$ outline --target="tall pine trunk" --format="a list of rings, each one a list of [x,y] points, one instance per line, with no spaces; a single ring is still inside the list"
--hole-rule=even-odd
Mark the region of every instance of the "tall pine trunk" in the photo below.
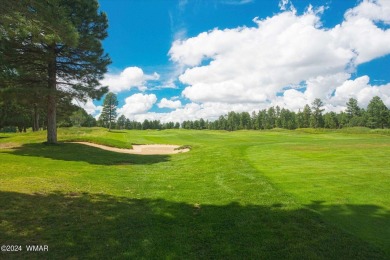
[[[112,114],[112,101],[110,98],[109,103],[109,131],[111,131]]]
[[[109,131],[111,131],[111,108],[109,110],[109,118],[108,116],[109,124]],[[110,107],[111,107],[111,103],[110,102]]]
[[[48,94],[47,99],[48,97],[47,118],[47,143],[52,144],[57,143],[57,138],[56,115],[56,75],[57,73],[56,68],[55,47],[51,47],[50,50],[52,54],[48,63]]]
[[[39,131],[39,116],[37,104],[34,104],[33,111],[33,131]]]

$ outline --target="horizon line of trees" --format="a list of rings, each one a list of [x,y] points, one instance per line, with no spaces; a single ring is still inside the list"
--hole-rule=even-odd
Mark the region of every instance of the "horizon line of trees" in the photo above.
[[[0,132],[26,132],[29,127],[34,131],[47,130],[47,118],[45,109],[27,106],[11,100],[9,100],[3,104],[0,104]],[[93,116],[89,114],[82,108],[81,108],[68,102],[61,103],[61,101],[57,107],[57,127],[69,127],[73,126],[86,127],[90,127],[97,126],[97,121]]]
[[[334,112],[329,112],[325,113],[323,108],[324,104],[321,99],[315,99],[310,106],[306,104],[303,109],[296,112],[278,106],[251,112],[242,112],[240,113],[232,111],[226,115],[220,116],[217,120],[210,122],[202,119],[193,121],[184,121],[181,128],[190,129],[200,129],[223,130],[233,131],[238,130],[261,130],[277,128],[289,129],[291,130],[299,128],[322,128],[337,129],[345,127],[354,127],[356,126],[374,128],[388,128],[390,125],[390,111],[379,97],[375,96],[369,103],[367,109],[360,108],[356,99],[350,98],[346,105],[346,110],[338,113]]]
[[[390,125],[390,111],[383,102],[380,97],[376,96],[371,99],[366,109],[359,107],[357,99],[352,98],[346,103],[347,109],[338,113],[334,112],[329,112],[325,113],[323,108],[324,104],[321,99],[315,99],[310,106],[306,104],[303,109],[296,112],[278,106],[251,112],[238,112],[232,111],[225,115],[221,115],[217,120],[211,121],[201,118],[198,120],[188,120],[181,123],[177,122],[173,122],[161,123],[160,120],[149,120],[145,119],[143,122],[131,121],[122,114],[116,121],[109,121],[102,117],[97,121],[97,126],[109,127],[109,123],[116,129],[134,129],[138,130],[153,129],[176,129],[180,128],[187,129],[204,130],[202,129],[235,131],[247,129],[261,130],[277,128],[281,128],[293,130],[299,128],[323,128],[336,129],[346,127],[354,127],[356,126],[374,128],[388,128]]]
[[[59,127],[69,127],[74,126],[91,127],[98,126],[113,129],[141,130],[152,129],[162,130],[167,129],[188,129],[201,130],[205,129],[214,130],[225,130],[229,131],[242,130],[263,130],[277,128],[289,129],[291,130],[299,128],[320,128],[337,129],[345,127],[354,127],[356,126],[374,128],[386,128],[390,127],[390,111],[383,102],[380,97],[376,96],[369,103],[366,109],[359,107],[357,100],[351,97],[346,104],[346,110],[338,113],[334,112],[329,112],[325,113],[323,108],[324,104],[319,98],[315,99],[310,106],[306,104],[303,109],[296,112],[278,106],[251,112],[238,112],[232,111],[225,115],[221,115],[217,120],[211,121],[201,118],[198,120],[188,120],[181,123],[177,122],[169,122],[163,123],[159,120],[148,120],[146,119],[142,122],[131,120],[122,115],[116,119],[116,106],[117,102],[115,98],[113,102],[107,102],[107,106],[110,107],[110,112],[103,112],[98,121],[83,109],[76,106],[64,106],[67,108],[59,114],[62,115],[58,124]],[[7,111],[4,107],[0,108],[0,129],[7,130],[4,126],[4,119],[8,119],[8,125],[14,126],[14,133],[18,127],[20,132],[28,127],[34,127],[34,112],[30,110],[20,114],[7,117]],[[40,125],[45,129],[45,122],[43,119]],[[8,110],[12,111],[11,106]]]

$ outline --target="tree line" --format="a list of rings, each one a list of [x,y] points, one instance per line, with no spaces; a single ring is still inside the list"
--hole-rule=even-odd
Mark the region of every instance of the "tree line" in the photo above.
[[[386,128],[390,127],[390,111],[381,99],[377,96],[371,99],[366,109],[359,107],[357,99],[350,98],[346,105],[346,110],[338,113],[332,112],[325,113],[323,108],[324,104],[320,99],[315,99],[310,106],[306,104],[303,109],[296,112],[278,106],[251,112],[238,112],[232,111],[225,115],[221,115],[217,120],[211,121],[201,118],[198,120],[188,120],[181,123],[177,122],[167,122],[163,123],[159,120],[148,120],[146,119],[142,122],[128,119],[123,115],[117,116],[117,107],[118,103],[116,95],[112,93],[108,93],[104,99],[102,112],[98,120],[81,108],[68,102],[63,103],[59,102],[58,109],[58,127],[91,127],[98,126],[113,129],[143,130],[150,129],[156,129],[160,130],[169,129],[186,129],[203,130],[203,129],[232,131],[239,130],[263,130],[277,128],[289,129],[291,130],[299,128],[323,128],[336,129],[346,127],[354,127],[356,126],[374,128]],[[25,131],[27,127],[35,128],[36,111],[25,108],[10,100],[0,106],[0,128],[4,131]],[[45,118],[43,109],[38,109],[38,118],[41,122],[38,124],[45,130]]]
[[[325,113],[323,108],[324,104],[321,99],[315,99],[310,106],[306,104],[303,109],[296,112],[278,106],[252,112],[251,114],[247,112],[237,112],[231,111],[226,115],[222,115],[216,120],[211,122],[201,119],[193,121],[184,121],[181,128],[190,129],[197,129],[226,130],[231,131],[247,129],[260,130],[280,128],[293,130],[299,128],[322,128],[337,129],[345,127],[353,127],[357,126],[373,128],[388,128],[390,125],[390,112],[379,96],[375,96],[369,103],[366,109],[359,107],[357,100],[351,97],[346,104],[346,110],[338,113],[334,112],[329,112]]]
[[[290,129],[305,128],[323,128],[336,129],[346,127],[353,127],[357,126],[373,128],[388,128],[390,125],[390,111],[383,102],[380,97],[376,96],[371,99],[366,109],[359,107],[357,99],[351,98],[346,104],[346,110],[338,113],[332,112],[324,113],[324,104],[322,100],[317,98],[312,102],[310,107],[307,103],[303,109],[296,112],[278,106],[252,112],[236,112],[232,111],[225,115],[221,115],[217,120],[211,121],[202,119],[196,120],[188,120],[181,123],[177,122],[172,122],[162,123],[158,120],[144,120],[143,122],[131,121],[122,114],[117,120],[116,107],[118,103],[115,94],[109,92],[104,101],[102,113],[97,123],[98,126],[120,129],[135,129],[139,130],[148,129],[177,129],[179,128],[200,130],[204,129],[217,130],[226,130],[231,131],[247,129],[260,130],[278,128]]]
[[[6,99],[0,102],[0,132],[25,132],[29,127],[34,131],[47,130],[47,115],[45,107],[41,105],[45,102],[32,104],[24,103],[20,99],[16,100],[12,99]],[[96,126],[96,120],[93,116],[89,114],[83,109],[71,103],[71,100],[60,100],[57,103],[56,113],[57,127],[78,126]]]

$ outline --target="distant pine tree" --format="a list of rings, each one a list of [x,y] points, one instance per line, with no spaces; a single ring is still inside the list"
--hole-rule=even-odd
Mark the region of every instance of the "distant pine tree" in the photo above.
[[[368,126],[372,128],[382,128],[387,127],[388,119],[389,115],[389,111],[385,104],[383,102],[380,97],[376,96],[372,98],[372,99],[368,105],[367,109],[368,119]]]
[[[113,93],[111,92],[106,95],[103,103],[103,107],[102,112],[99,118],[103,123],[104,126],[109,128],[109,132],[111,130],[113,122],[114,124],[117,116],[116,108],[117,110],[118,103],[117,96]]]

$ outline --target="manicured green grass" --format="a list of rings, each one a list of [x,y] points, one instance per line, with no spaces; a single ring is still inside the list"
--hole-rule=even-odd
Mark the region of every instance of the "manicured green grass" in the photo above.
[[[59,130],[59,141],[84,140],[124,148],[136,144],[162,143],[191,146],[191,152],[173,155],[146,156],[115,153],[78,144],[64,143],[57,145],[44,145],[45,133],[3,134],[0,138],[0,162],[0,244],[28,245],[33,244],[49,245],[49,252],[36,253],[26,252],[2,252],[0,257],[29,258],[172,258],[186,259],[197,258],[240,259],[244,258],[259,259],[301,258],[308,259],[390,259],[390,160],[390,140],[387,131],[372,132],[368,130],[318,131],[305,130],[287,131],[240,131],[236,132],[175,130],[155,131],[114,131],[110,133],[103,129],[72,128]]]

